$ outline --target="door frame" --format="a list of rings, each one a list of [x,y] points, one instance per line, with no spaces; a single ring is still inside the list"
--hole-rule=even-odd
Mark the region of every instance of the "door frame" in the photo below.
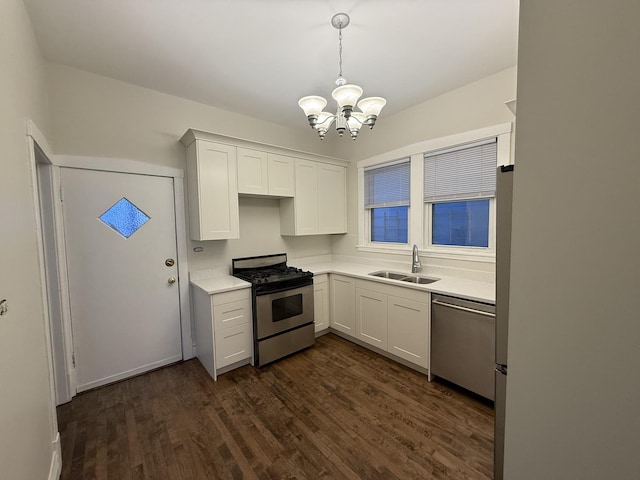
[[[194,357],[194,345],[192,333],[187,252],[187,238],[184,181],[184,171],[181,169],[157,165],[130,159],[85,156],[55,155],[48,146],[45,156],[49,163],[46,168],[51,168],[52,198],[45,199],[53,202],[55,238],[55,254],[57,258],[59,291],[47,293],[60,295],[61,319],[48,318],[49,328],[60,329],[64,338],[62,351],[52,348],[50,337],[48,340],[53,368],[64,368],[66,372],[65,378],[67,382],[66,389],[70,398],[58,398],[58,404],[65,403],[75,396],[77,385],[75,371],[70,302],[63,219],[60,173],[60,168],[71,168],[166,177],[173,178],[174,207],[175,214],[181,335],[182,359],[187,360]],[[28,122],[27,132],[32,144],[40,145],[44,138],[32,122]],[[45,264],[41,260],[42,277],[46,279]],[[44,244],[41,227],[37,233],[41,244]],[[35,176],[37,167],[35,153],[32,153]],[[38,186],[37,181],[34,186],[37,195]],[[37,215],[40,224],[40,211]]]
[[[33,121],[26,119],[26,135],[34,213],[40,282],[42,308],[45,336],[45,344],[49,381],[51,417],[51,460],[48,478],[51,480],[59,478],[62,467],[62,455],[60,437],[58,429],[56,405],[56,397],[54,373],[54,358],[52,350],[51,319],[49,307],[45,265],[45,250],[40,207],[40,195],[37,170],[38,165],[48,165],[53,154],[52,150],[46,138],[37,127]]]

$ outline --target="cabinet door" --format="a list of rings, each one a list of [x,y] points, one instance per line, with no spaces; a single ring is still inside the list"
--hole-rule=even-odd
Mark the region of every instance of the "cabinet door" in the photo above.
[[[388,296],[388,352],[425,368],[428,368],[428,355],[429,337],[428,328],[430,311],[428,303],[417,302],[393,296]]]
[[[269,195],[284,197],[293,197],[295,192],[294,175],[294,159],[291,157],[273,154],[268,154],[268,191]]]
[[[237,183],[237,170],[236,147],[201,140],[197,140],[187,148],[187,174],[191,239],[200,241],[239,238],[239,213]]]
[[[330,293],[331,303],[331,327],[342,332],[355,337],[355,280],[351,278],[338,275],[331,275],[330,285],[331,285]]]
[[[387,350],[387,295],[359,288],[356,288],[356,338],[384,350]]]
[[[237,362],[251,358],[252,352],[251,346],[252,338],[252,327],[250,323],[247,323],[215,331],[215,350],[216,368],[217,370]]]
[[[268,164],[267,153],[256,150],[241,148],[237,148],[238,164],[238,192],[249,194],[268,194]]]
[[[327,279],[327,275],[320,275],[314,278],[314,313],[315,333],[326,329],[329,327],[329,295]]]
[[[318,166],[318,223],[319,233],[323,234],[346,233],[347,229],[346,212],[346,167],[320,163]]]
[[[298,235],[318,234],[318,206],[317,173],[317,163],[310,161],[296,160],[295,165],[295,189],[296,193],[294,202],[295,216],[295,234]]]

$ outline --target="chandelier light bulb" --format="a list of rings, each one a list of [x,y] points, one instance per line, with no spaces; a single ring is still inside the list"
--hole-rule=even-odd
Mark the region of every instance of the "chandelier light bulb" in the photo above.
[[[382,109],[386,104],[386,100],[381,97],[369,97],[363,99],[358,102],[358,106],[362,111],[366,118],[365,122],[371,129],[375,124],[376,120]]]
[[[310,123],[311,127],[314,127],[317,121],[318,116],[326,105],[327,101],[323,98],[318,96],[307,96],[299,99],[298,105],[302,108]]]
[[[326,112],[320,112],[318,115],[317,122],[315,127],[321,140],[323,140],[328,130],[332,124],[336,116]]]
[[[356,85],[346,84],[333,89],[332,96],[338,104],[338,106],[342,111],[345,117],[349,118],[353,109],[363,92],[362,88]]]
[[[365,122],[365,114],[358,112],[353,112],[347,123],[348,124],[352,139],[356,140],[359,131],[361,127]]]

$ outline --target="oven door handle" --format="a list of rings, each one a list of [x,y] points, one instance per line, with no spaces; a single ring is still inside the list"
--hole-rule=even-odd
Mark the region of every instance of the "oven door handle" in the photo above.
[[[313,282],[312,280],[309,284],[301,285],[297,285],[293,287],[289,286],[290,287],[285,287],[278,289],[265,291],[263,292],[259,292],[258,289],[259,287],[256,288],[256,296],[261,296],[274,294],[283,292],[288,291],[292,291],[309,286],[313,286]]]

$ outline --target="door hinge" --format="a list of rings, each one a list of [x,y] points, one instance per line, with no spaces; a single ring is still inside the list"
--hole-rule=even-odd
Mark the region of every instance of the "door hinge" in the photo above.
[[[64,196],[63,190],[63,187],[61,183],[59,190],[60,197],[60,201],[62,204]]]
[[[75,369],[76,366],[75,353],[73,353],[72,356],[72,364]]]

